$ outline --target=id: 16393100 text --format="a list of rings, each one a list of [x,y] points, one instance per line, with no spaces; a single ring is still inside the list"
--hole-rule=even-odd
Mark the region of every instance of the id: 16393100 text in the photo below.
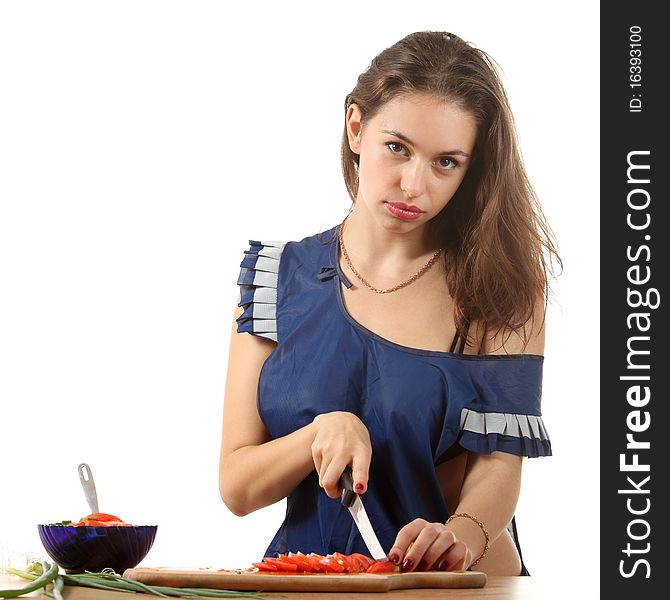
[[[629,28],[629,76],[631,91],[631,96],[629,100],[629,112],[634,113],[642,113],[642,27],[634,25]]]

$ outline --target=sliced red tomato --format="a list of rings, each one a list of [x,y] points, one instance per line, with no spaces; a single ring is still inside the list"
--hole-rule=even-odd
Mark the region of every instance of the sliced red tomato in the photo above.
[[[302,555],[299,551],[297,554],[302,556],[304,561],[307,563],[307,567],[309,568],[310,572],[319,572],[322,570],[322,566],[319,561],[322,556],[311,553],[306,555]]]
[[[309,561],[305,555],[301,553],[295,553],[289,552],[287,557],[298,565],[298,569],[305,572],[312,572],[312,567]]]
[[[375,562],[375,560],[368,556],[364,555],[360,553],[352,553],[349,557],[349,559],[355,562],[357,566],[357,572],[365,572],[369,566]]]
[[[387,560],[379,560],[381,561],[376,561],[367,568],[366,573],[387,573],[400,572],[400,567],[391,561]]]
[[[285,554],[279,553],[277,559],[290,564],[295,565],[298,571],[302,571],[302,563],[294,557],[289,554]]]
[[[309,564],[313,572],[326,572],[327,565],[323,563],[324,557],[320,555],[313,553],[308,553],[305,558],[309,561]]]
[[[277,572],[278,568],[276,566],[269,564],[264,561],[262,562],[258,562],[252,563],[253,566],[258,568],[260,571]]]
[[[264,557],[263,562],[276,567],[278,571],[293,572],[297,571],[297,565],[293,563],[279,559],[281,558]]]
[[[345,571],[345,566],[338,561],[338,559],[331,554],[330,554],[322,558],[321,562],[326,566],[327,572],[334,573],[340,573]]]
[[[345,572],[350,573],[356,573],[360,572],[358,563],[348,555],[343,554],[338,552],[333,552],[332,555],[338,563],[344,567]]]
[[[280,554],[276,557],[264,557],[262,562],[252,564],[261,571],[277,573],[308,573],[312,572],[323,573],[391,573],[400,572],[400,567],[388,560],[377,561],[365,555],[358,553],[353,553],[349,555],[345,555],[339,552],[334,552],[325,556],[314,553],[305,554],[299,551]]]

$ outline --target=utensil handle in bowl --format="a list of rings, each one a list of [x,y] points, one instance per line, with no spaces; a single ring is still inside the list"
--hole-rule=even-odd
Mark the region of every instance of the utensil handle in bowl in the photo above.
[[[87,502],[92,513],[98,513],[99,509],[96,488],[91,469],[87,463],[80,463],[78,467],[79,478],[86,497]]]

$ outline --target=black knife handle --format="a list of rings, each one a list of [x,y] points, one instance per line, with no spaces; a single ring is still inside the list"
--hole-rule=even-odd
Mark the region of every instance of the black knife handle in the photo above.
[[[358,495],[353,490],[353,477],[351,468],[347,465],[340,478],[339,483],[341,490],[341,503],[344,507],[348,507],[352,506]]]

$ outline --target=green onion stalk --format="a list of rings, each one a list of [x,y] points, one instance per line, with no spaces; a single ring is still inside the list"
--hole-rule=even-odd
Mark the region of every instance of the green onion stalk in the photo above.
[[[34,580],[24,587],[15,589],[0,590],[0,598],[7,599],[19,597],[37,590],[46,586],[54,581],[58,576],[58,567],[55,563],[51,565],[45,562],[41,566],[41,573],[37,574],[31,573],[25,573],[24,578]],[[15,574],[20,574],[11,568],[7,568],[6,570]],[[34,570],[34,565],[30,567]]]
[[[4,568],[8,572],[33,582],[24,587],[16,589],[0,590],[0,598],[5,599],[16,598],[53,584],[51,594],[57,600],[62,600],[62,590],[64,585],[82,586],[112,591],[129,592],[139,592],[167,598],[171,597],[186,598],[208,597],[213,598],[240,598],[263,599],[267,597],[259,592],[247,592],[202,588],[183,588],[147,585],[137,581],[125,578],[113,572],[86,572],[79,574],[62,575],[58,573],[58,566],[47,562],[30,564],[25,571],[8,567]]]

